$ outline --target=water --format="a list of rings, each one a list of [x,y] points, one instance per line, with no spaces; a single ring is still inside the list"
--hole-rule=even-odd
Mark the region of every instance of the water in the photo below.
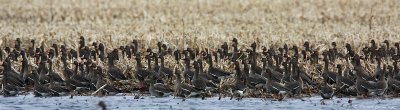
[[[288,98],[281,101],[275,101],[270,99],[252,98],[245,98],[239,101],[235,100],[232,100],[228,97],[218,100],[218,97],[206,98],[204,101],[200,98],[191,98],[184,101],[182,99],[171,97],[160,98],[150,97],[143,97],[139,99],[134,99],[134,96],[106,96],[102,97],[90,96],[74,96],[71,100],[70,96],[56,97],[49,97],[45,98],[35,97],[31,94],[26,95],[22,95],[15,97],[6,97],[0,96],[0,109],[16,109],[45,110],[57,109],[80,110],[96,110],[101,109],[96,105],[100,101],[104,101],[108,109],[130,109],[128,110],[137,109],[210,109],[221,110],[232,109],[236,110],[245,109],[314,109],[353,109],[357,110],[380,109],[400,109],[400,98],[379,98],[361,99],[351,98],[352,102],[350,105],[349,98],[335,98],[331,100],[327,100],[321,101],[319,96],[307,97],[300,99]]]

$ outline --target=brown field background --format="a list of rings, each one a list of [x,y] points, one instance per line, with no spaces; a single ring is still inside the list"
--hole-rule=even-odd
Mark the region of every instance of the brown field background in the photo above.
[[[235,36],[244,47],[255,41],[264,46],[274,46],[286,43],[299,45],[305,41],[311,41],[314,47],[324,50],[332,40],[338,42],[340,47],[345,46],[339,44],[350,43],[355,46],[364,45],[371,39],[376,39],[380,42],[386,39],[396,42],[400,40],[400,3],[396,0],[279,0],[0,0],[0,28],[1,46],[13,45],[14,38],[20,38],[24,41],[34,39],[47,45],[52,43],[65,44],[73,48],[77,46],[78,36],[85,36],[90,42],[95,41],[105,42],[109,47],[129,44],[133,39],[139,39],[144,47],[155,46],[156,41],[163,41],[173,48],[181,48],[189,46],[215,48],[222,42],[231,40]],[[29,42],[23,45],[29,46]]]

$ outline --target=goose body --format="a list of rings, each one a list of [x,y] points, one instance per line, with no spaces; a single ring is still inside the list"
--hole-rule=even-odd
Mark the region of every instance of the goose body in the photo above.
[[[320,94],[323,99],[331,99],[334,95],[335,92],[334,91],[332,87],[330,86],[325,82],[324,83],[321,87],[320,90]]]

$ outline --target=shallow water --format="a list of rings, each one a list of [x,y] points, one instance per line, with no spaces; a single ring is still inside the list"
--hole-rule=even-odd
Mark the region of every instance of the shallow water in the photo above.
[[[159,98],[149,97],[144,97],[140,99],[134,99],[134,96],[106,96],[102,97],[88,96],[74,96],[71,100],[70,96],[56,97],[49,97],[45,98],[35,97],[31,94],[27,95],[22,95],[15,97],[6,97],[0,96],[0,109],[21,109],[40,110],[47,109],[45,110],[54,109],[85,110],[93,110],[100,109],[96,104],[100,101],[104,101],[108,109],[184,109],[224,109],[233,109],[237,110],[242,109],[354,109],[358,110],[375,109],[400,109],[400,98],[382,98],[360,99],[356,99],[352,98],[352,104],[348,103],[349,98],[335,98],[331,100],[324,100],[322,105],[320,96],[307,97],[300,99],[286,99],[282,101],[274,101],[270,99],[250,98],[245,98],[239,101],[235,100],[232,100],[228,97],[218,100],[218,97],[208,98],[204,100],[200,98],[192,98],[184,100],[172,97]]]

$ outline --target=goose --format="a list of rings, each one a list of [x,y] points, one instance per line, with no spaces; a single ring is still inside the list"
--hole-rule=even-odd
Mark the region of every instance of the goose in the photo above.
[[[70,52],[70,59],[77,59],[82,58],[78,55],[81,55],[78,53],[80,52],[73,49],[70,49],[69,54]],[[83,54],[82,53],[82,55],[83,55]]]
[[[362,96],[366,97],[371,94],[368,93],[375,89],[374,81],[369,81],[362,77],[365,76],[365,71],[361,65],[359,59],[359,57],[357,56],[354,57],[355,61],[355,65],[354,70],[356,74],[356,81],[355,83],[358,96],[359,95],[363,95]]]
[[[174,58],[176,62],[174,63],[179,64],[180,63],[181,55],[181,53],[179,49],[175,51],[174,51],[173,55],[174,53]]]
[[[324,64],[324,71],[323,69],[322,75],[323,79],[329,84],[337,83],[335,82],[336,78],[336,75],[337,73],[329,71],[329,64],[328,55],[327,57],[328,53],[324,52],[323,54],[324,56],[324,60],[323,58],[324,62],[325,66]]]
[[[182,83],[181,74],[180,69],[179,71],[178,67],[175,67],[174,70],[175,72],[174,73],[176,78],[175,83],[175,96],[186,98],[191,97],[197,96],[201,94],[202,94],[202,92],[196,89],[192,86],[184,83]]]
[[[82,49],[81,49],[79,54],[83,56],[79,56],[83,58],[82,59],[88,60],[91,59],[92,54],[91,56],[91,49],[90,51],[89,46],[86,46]]]
[[[19,92],[20,91],[21,91],[19,88],[13,85],[7,84],[3,84],[3,96],[8,97],[13,96],[17,96]],[[7,82],[6,79],[3,79],[3,82]]]
[[[70,90],[67,88],[65,87],[67,86],[62,86],[53,82],[52,81],[49,85],[48,89],[52,91],[52,92],[57,94],[61,96],[64,96],[69,94]]]
[[[155,82],[157,81],[151,78],[150,79],[146,79],[144,80],[148,83],[146,84],[149,84],[149,92],[151,96],[160,97],[166,97],[170,96],[173,92],[173,90],[169,88],[165,85],[161,83]]]
[[[106,46],[102,43],[100,43],[98,47],[99,55],[100,60],[104,62],[106,58],[105,47]]]
[[[162,52],[162,54],[161,52],[159,56],[160,60],[160,66],[157,71],[161,73],[162,73],[168,77],[170,77],[171,76],[173,72],[170,68],[166,68],[165,65],[165,58],[166,52]]]
[[[336,42],[332,42],[331,44],[332,46],[331,50],[332,58],[333,58],[332,62],[336,62],[334,61],[336,60],[338,56],[343,56],[341,55],[340,55],[337,49],[337,46]]]
[[[132,57],[132,55],[131,46],[127,45],[125,46],[123,51],[125,52],[128,59],[131,59]]]
[[[47,87],[41,84],[40,83],[39,81],[40,77],[39,75],[39,79],[35,79],[35,82],[33,90],[34,96],[38,97],[42,97],[55,96],[59,96],[59,94],[58,93],[51,90]]]
[[[3,61],[4,59],[4,54],[5,54],[3,50],[3,49],[0,48],[0,61]]]
[[[126,76],[124,75],[122,70],[119,68],[115,66],[114,61],[117,60],[118,60],[118,50],[114,49],[114,51],[107,57],[109,57],[108,64],[108,74],[107,74],[109,77],[111,81],[127,80]]]
[[[388,55],[391,56],[389,53],[390,49],[390,42],[388,40],[384,40],[384,42],[382,43],[384,43],[386,47],[385,46],[385,50],[386,50],[388,51],[384,53]]]
[[[273,75],[279,79],[283,78],[282,77],[282,74],[281,73],[285,72],[283,71],[285,70],[280,68],[280,67],[282,63],[279,59],[283,59],[283,58],[278,56],[276,53],[274,48],[271,48],[268,50],[269,56],[267,56],[267,60],[268,64],[267,62],[268,66],[266,66],[273,69],[271,70],[273,70],[279,73],[279,74],[275,74]],[[275,60],[275,64],[273,63]]]
[[[349,59],[347,58],[345,58],[346,62],[346,66],[347,65],[345,69],[343,71],[344,76],[348,78],[349,79],[353,79],[354,81],[355,77],[355,72],[354,74],[352,68],[350,68],[350,64],[351,66]]]
[[[58,57],[60,55],[59,52],[59,48],[57,44],[52,44],[51,48],[52,46],[53,50],[52,48],[53,51],[54,49],[55,57]]]
[[[69,68],[69,65],[67,61],[67,54],[63,52],[61,58],[61,60],[63,64],[63,74],[61,74],[65,77],[63,78],[70,77],[74,74],[75,71],[73,69]]]
[[[289,89],[291,93],[291,94],[296,95],[300,94],[303,89],[303,81],[300,75],[300,74],[297,63],[298,63],[297,58],[293,58],[291,64],[292,62],[292,70],[290,78],[290,83],[289,81],[286,85],[285,83],[285,87]]]
[[[206,62],[207,62],[209,66],[208,69],[208,74],[212,75],[215,79],[224,79],[228,77],[228,75],[229,77],[231,73],[228,72],[218,68],[214,67],[212,59],[212,55],[211,54],[207,54],[206,58],[207,58]]]
[[[375,58],[377,62],[377,64],[374,75],[373,74],[373,78],[378,79],[379,79],[380,75],[382,75],[382,73],[386,72],[382,69],[381,64],[382,60],[381,62],[381,58],[377,57]]]
[[[107,106],[106,106],[105,102],[101,101],[96,105],[98,106],[102,109],[100,110],[107,110]]]
[[[336,57],[336,55],[335,50],[331,49],[330,49],[326,52],[328,53],[328,57],[329,61],[335,63]]]
[[[146,70],[150,72],[152,72],[152,74],[146,76],[144,79],[147,79],[145,78],[152,75],[156,75],[158,79],[162,79],[165,78],[165,74],[161,74],[160,67],[158,64],[158,57],[157,53],[153,53],[151,49],[150,48],[146,50],[148,51],[146,52],[150,52],[145,56],[145,58],[147,61],[147,66]],[[152,65],[152,61],[154,58],[154,65]]]
[[[158,53],[161,53],[163,50],[162,45],[164,44],[161,42],[157,42]]]
[[[229,48],[227,42],[223,42],[222,46],[221,44],[222,54],[221,53],[222,57],[220,58],[227,58],[227,57],[232,55],[232,53],[229,53]]]
[[[226,56],[232,60],[236,60],[240,59],[244,58],[243,57],[242,58],[243,54],[240,50],[239,52],[238,45],[239,45],[236,38],[235,37],[232,41],[232,44],[233,50],[231,54],[232,55]]]
[[[195,89],[200,90],[205,90],[206,88],[206,81],[199,77],[200,69],[201,69],[200,67],[201,63],[200,65],[198,61],[196,61],[194,62],[195,68],[195,72],[191,81],[191,82]]]
[[[396,60],[394,60],[393,63],[394,68],[393,73],[393,78],[397,80],[400,80],[400,74],[399,76],[400,70],[398,65],[398,61]]]
[[[196,57],[196,53],[192,48],[188,48],[182,53],[185,54],[185,59],[186,57],[192,59],[190,60],[194,60]]]
[[[192,71],[190,65],[190,58],[185,58],[183,59],[184,61],[184,67],[183,74],[186,81],[191,80],[193,78],[195,71]]]
[[[121,55],[122,59],[125,59],[125,55],[126,57],[125,52],[125,47],[124,46],[120,46],[120,47],[116,49],[121,51]]]
[[[289,49],[292,50],[293,50],[293,57],[295,58],[299,58],[299,50],[297,46],[295,45],[293,45],[293,47]]]
[[[106,82],[104,78],[103,79],[102,75],[98,75],[97,77],[97,81],[95,86],[97,89],[101,89],[104,93],[104,94],[109,95],[115,95],[121,92],[120,90],[116,88],[112,85],[111,84]],[[103,86],[105,87],[102,87]]]
[[[262,68],[257,65],[257,60],[256,62],[257,57],[255,53],[255,52],[248,50],[249,53],[248,62],[249,63],[252,70],[257,74],[261,74]]]
[[[302,50],[301,52],[303,59],[303,61],[307,61],[309,59],[307,55],[307,51],[306,50]]]
[[[55,51],[54,49],[49,49],[51,50],[48,50],[47,56],[49,57],[47,58],[53,59],[55,56],[56,58]]]
[[[75,70],[72,74],[72,76],[70,76],[70,79],[77,81],[85,85],[90,86],[90,84],[91,84],[89,79],[88,79],[84,76],[85,74],[83,69],[83,65],[82,62],[74,61],[75,66]],[[78,70],[79,69],[81,70]]]
[[[313,80],[309,73],[306,72],[304,68],[298,67],[298,71],[301,78],[305,83],[312,86],[313,88],[316,84]]]
[[[286,83],[290,82],[290,75],[291,71],[290,73],[291,63],[289,63],[290,59],[291,58],[287,58],[285,62],[282,63],[283,66],[285,71],[283,72],[283,76],[280,82],[285,84]],[[261,76],[266,76],[264,75],[263,75]]]
[[[284,60],[284,52],[283,48],[278,48],[279,54],[276,56],[278,57],[277,64],[278,65],[280,64],[281,66]],[[280,66],[278,66],[276,66],[278,67]],[[282,72],[283,72],[283,71],[282,70]]]
[[[53,82],[53,83],[60,84],[64,84],[64,81],[59,74],[60,73],[55,72],[53,69],[53,60],[48,60],[49,71],[47,75]]]
[[[323,81],[323,84],[320,88],[320,94],[323,99],[329,99],[333,98],[334,95],[334,91],[332,87],[328,85],[326,81]]]
[[[374,82],[375,88],[371,94],[378,95],[376,96],[381,96],[385,94],[386,93],[388,88],[388,84],[385,78],[385,64],[384,67],[383,72],[380,72],[379,74],[379,78],[377,82],[375,84]]]
[[[347,51],[347,55],[345,55],[349,57],[353,57],[357,54],[356,53],[352,48],[350,44],[346,43],[345,47]]]
[[[140,48],[138,44],[140,42],[137,40],[133,40],[132,42],[134,47],[133,50],[133,54],[135,54],[135,55],[139,53]]]
[[[310,54],[311,60],[311,64],[318,64],[319,60],[318,55],[319,57],[319,52],[317,51],[313,51],[311,55]]]
[[[354,67],[353,70],[354,71],[356,76],[360,76],[358,77],[360,78],[367,81],[375,81],[377,80],[373,77],[368,74],[370,73],[367,73],[366,69],[365,71],[361,64],[360,57],[357,55],[356,54],[353,58]]]
[[[373,61],[374,56],[375,58],[376,53],[375,52],[378,48],[375,42],[376,41],[372,39],[370,42],[371,45],[369,46],[367,50],[368,50],[369,53],[370,51],[370,60]]]
[[[100,89],[103,85],[102,92],[103,90],[105,94],[110,95],[114,95],[118,93],[121,93],[121,90],[120,90],[114,86],[109,83],[107,83],[105,77],[104,79],[103,68],[101,66],[97,66],[94,69],[93,67],[94,71],[94,76],[92,77],[96,78],[95,87],[96,89]],[[96,65],[93,65],[91,66],[95,66]]]
[[[16,37],[15,44],[14,48],[18,51],[22,50],[21,45],[22,41],[21,43],[21,38],[17,38]]]
[[[97,64],[93,63],[89,60],[87,64],[86,62],[87,72],[88,73],[86,77],[90,82],[90,83],[95,84],[96,84],[97,80],[98,73],[99,74],[101,74],[96,72],[98,72],[97,70],[97,66],[98,68]]]
[[[90,88],[87,84],[83,84],[83,83],[74,79],[71,79],[71,77],[65,77],[65,83],[67,87],[70,91],[78,91],[78,92],[82,91],[86,91],[90,89]]]
[[[233,87],[232,86],[232,91],[233,95],[236,95],[238,97],[243,97],[245,89],[246,89],[246,84],[245,86],[246,79],[243,79],[243,74],[240,68],[240,63],[237,61],[233,61],[233,62],[235,66],[234,69],[235,67],[235,78],[234,82],[235,80]]]
[[[310,48],[310,43],[307,41],[305,41],[303,45],[305,51],[308,52],[312,53],[311,46]]]
[[[29,62],[27,58],[26,54],[24,50],[21,51],[21,56],[23,57],[21,63],[22,63],[21,68],[22,80],[25,85],[34,85],[34,79],[33,81],[34,77],[32,73],[31,75],[28,67],[30,66],[29,65]]]
[[[19,87],[23,87],[23,83],[21,82],[20,82],[14,78],[10,77],[8,72],[11,70],[8,70],[9,66],[10,64],[11,66],[10,62],[6,61],[9,59],[7,57],[5,61],[5,63],[4,61],[2,65],[5,69],[3,71],[3,77],[2,81],[3,91],[3,95],[7,97],[8,96],[16,96],[19,92],[20,91]]]
[[[204,73],[203,63],[202,59],[198,59],[197,61],[198,65],[198,75],[199,75],[198,77],[199,79],[204,81],[206,85],[205,88],[206,91],[211,90],[218,87],[217,86],[215,83],[219,83],[220,80],[216,79],[211,75],[205,72]]]
[[[290,91],[289,89],[285,87],[282,83],[277,82],[273,80],[271,80],[272,75],[271,73],[271,69],[268,68],[266,69],[267,77],[266,79],[265,77],[266,83],[264,86],[265,89],[271,93],[274,97],[274,98],[281,99],[284,97],[281,95],[288,93],[286,92]]]
[[[79,57],[83,57],[85,55],[86,51],[84,49],[86,43],[85,42],[85,38],[82,36],[79,37],[79,43],[78,41],[79,47],[78,46]]]
[[[280,67],[275,67],[271,66],[274,64],[272,64],[273,60],[269,57],[268,56],[265,60],[266,68],[270,68],[272,75],[272,80],[279,82],[282,80],[283,76],[283,74],[281,74],[285,71],[283,70],[276,69]]]
[[[135,77],[138,81],[139,79],[140,85],[138,85],[142,87],[146,87],[146,86],[144,81],[147,76],[156,74],[158,74],[153,71],[147,70],[148,69],[143,69],[143,65],[141,63],[141,56],[140,54],[136,54],[135,56],[136,64],[136,72]]]
[[[262,76],[258,74],[256,74],[254,68],[251,67],[251,64],[250,67],[248,74],[247,72],[245,73],[244,73],[246,80],[245,78],[246,82],[247,83],[245,83],[248,88],[253,89],[260,87],[262,87],[262,84],[263,86],[266,82]],[[264,64],[262,69],[266,69],[266,64],[265,66]],[[260,71],[262,72],[259,74],[264,74],[262,73],[267,74],[264,71]]]
[[[64,80],[65,84],[70,91],[86,91],[90,89],[90,85],[89,87],[90,81],[84,78],[84,77],[77,74],[78,72],[77,68],[78,69],[79,64],[76,60],[75,62],[74,60],[75,70],[68,68],[68,67],[65,61],[64,62]]]
[[[36,52],[35,47],[36,49],[35,44],[35,40],[33,39],[29,42],[31,42],[31,45],[28,49],[28,56],[33,57],[35,54],[35,50]]]
[[[21,87],[25,86],[24,85],[23,80],[20,78],[22,78],[19,72],[18,72],[14,69],[13,69],[12,65],[11,60],[8,56],[4,61],[2,65],[4,67],[3,71],[3,75],[7,75],[7,77],[6,77],[8,82],[6,83],[13,83],[11,84]]]
[[[217,64],[221,61],[220,60],[224,59],[222,50],[219,48],[213,53],[214,57],[214,61],[216,65]]]
[[[47,75],[49,71],[48,67],[48,63],[45,63],[48,61],[41,61],[39,64],[38,73],[39,71],[39,78],[38,80],[40,84],[45,84],[50,83],[50,77]]]
[[[338,71],[338,73],[336,77],[336,90],[340,92],[342,92],[346,90],[348,88],[354,85],[354,81],[351,79],[345,76],[344,75],[343,71],[342,70],[342,65],[340,64],[339,63],[336,67]]]
[[[392,66],[388,66],[389,71],[387,80],[388,86],[388,91],[392,91],[391,92],[396,94],[400,92],[400,81],[393,78],[394,75],[393,68]]]

